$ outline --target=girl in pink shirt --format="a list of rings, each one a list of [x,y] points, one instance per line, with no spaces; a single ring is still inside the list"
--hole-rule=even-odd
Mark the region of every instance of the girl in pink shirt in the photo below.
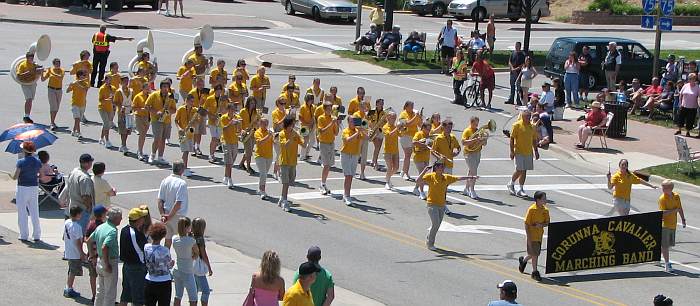
[[[682,88],[680,92],[680,107],[678,121],[678,129],[675,135],[679,135],[683,126],[686,128],[686,137],[690,137],[690,130],[692,130],[695,124],[698,106],[698,99],[700,95],[700,89],[697,82],[698,80],[697,74],[693,73],[688,76],[688,81]],[[696,137],[700,138],[700,134]]]

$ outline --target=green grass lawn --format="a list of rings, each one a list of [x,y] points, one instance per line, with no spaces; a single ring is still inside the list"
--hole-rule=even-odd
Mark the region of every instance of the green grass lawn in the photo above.
[[[679,172],[676,171],[676,162],[672,163],[655,166],[647,168],[641,170],[641,172],[656,175],[674,180],[681,181],[696,185],[700,185],[700,160],[693,163],[696,170],[695,174],[688,175],[688,170],[689,166],[687,164],[683,163]]]

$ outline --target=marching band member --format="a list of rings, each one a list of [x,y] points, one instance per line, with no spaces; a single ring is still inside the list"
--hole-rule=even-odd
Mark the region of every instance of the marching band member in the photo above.
[[[326,195],[331,193],[330,189],[325,185],[331,168],[335,162],[335,148],[334,143],[339,131],[338,119],[332,116],[331,112],[333,104],[329,101],[324,101],[323,108],[324,112],[323,115],[319,116],[317,124],[318,124],[319,156],[322,166],[321,184],[319,188],[321,194]]]
[[[226,106],[227,112],[221,116],[219,123],[219,127],[221,130],[221,140],[223,143],[223,150],[225,169],[225,175],[222,183],[230,188],[233,187],[233,182],[231,176],[232,167],[236,159],[238,151],[238,141],[241,121],[239,116],[237,115],[236,111],[237,104],[229,103]],[[221,84],[217,84],[219,87]]]
[[[132,103],[132,110],[134,114],[134,118],[135,126],[139,136],[138,140],[137,157],[141,161],[146,161],[149,157],[143,153],[143,149],[145,141],[146,135],[149,129],[149,113],[146,107],[146,102],[151,92],[149,84],[146,82],[142,82],[140,91],[134,97]]]
[[[232,72],[232,78],[236,79],[235,78],[235,75],[240,74],[242,75],[242,82],[245,86],[247,83],[250,78],[250,77],[246,69],[247,64],[246,63],[244,59],[239,59],[237,62],[236,67]]]
[[[180,149],[182,153],[182,159],[185,169],[183,176],[190,177],[192,173],[188,166],[189,153],[194,151],[193,137],[194,133],[194,129],[198,122],[203,120],[197,113],[197,108],[194,107],[194,96],[189,94],[185,98],[185,104],[178,108],[175,115],[175,123],[178,130],[179,142]]]
[[[433,154],[437,153],[438,160],[444,164],[444,172],[451,175],[453,171],[453,158],[459,154],[461,150],[459,142],[455,136],[451,133],[453,125],[453,123],[449,117],[442,121],[443,132],[435,137],[433,144]],[[445,214],[449,214],[451,213],[447,207],[445,207]]]
[[[234,80],[228,88],[229,100],[233,103],[238,104],[242,104],[245,100],[247,103],[248,90],[244,80],[244,76],[239,73],[234,76]]]
[[[87,76],[89,77],[92,70],[93,65],[90,61],[90,57],[91,55],[89,51],[85,50],[84,50],[80,52],[79,57],[79,61],[73,63],[70,73],[71,75],[75,75],[77,79],[77,72],[81,70],[86,72]]]
[[[429,187],[427,198],[428,212],[431,221],[431,225],[428,234],[426,244],[427,248],[432,251],[437,250],[434,245],[436,235],[444,217],[444,214],[448,214],[446,206],[446,195],[448,186],[455,182],[470,179],[474,179],[477,177],[460,176],[462,177],[454,176],[445,172],[445,166],[442,162],[438,161],[431,167],[425,167],[416,180],[417,184],[422,185],[428,185]],[[427,173],[432,168],[434,172]]]
[[[113,146],[109,141],[109,132],[113,122],[114,112],[113,102],[116,89],[112,86],[111,75],[108,74],[104,76],[104,80],[98,91],[98,111],[102,121],[102,126],[99,144],[105,145],[105,148],[109,149]]]
[[[290,204],[287,199],[289,186],[295,183],[298,150],[299,146],[303,145],[303,141],[299,134],[293,129],[295,119],[291,117],[286,117],[283,122],[283,130],[279,133],[280,153],[280,181],[282,184],[282,190],[278,205],[282,207],[286,213],[290,210]]]
[[[530,110],[524,110],[520,112],[520,120],[516,121],[512,126],[509,145],[510,147],[510,159],[515,161],[515,170],[510,181],[506,186],[511,195],[516,195],[522,197],[528,196],[522,189],[526,179],[527,171],[534,169],[533,160],[533,149],[535,158],[539,160],[539,155],[537,143],[537,133],[530,120],[531,114]],[[514,186],[516,179],[519,183],[519,189],[516,194]]]
[[[149,163],[154,164],[166,164],[168,163],[163,157],[165,145],[165,136],[170,132],[168,131],[171,127],[171,114],[176,113],[176,103],[170,96],[170,83],[165,81],[161,81],[159,86],[160,90],[154,92],[149,95],[146,101],[146,108],[150,115],[153,138],[152,150],[149,159]],[[156,153],[158,154],[156,158]]]
[[[357,95],[352,99],[349,101],[347,109],[347,115],[351,115],[358,111],[360,103],[363,103],[365,98],[365,89],[362,87],[358,87],[356,91]]]
[[[287,85],[286,90],[279,96],[282,98],[286,100],[288,104],[286,104],[288,109],[295,108],[299,108],[300,104],[299,97],[298,93],[295,92],[298,91],[298,87],[294,88],[295,84],[289,84],[291,85]]]
[[[209,159],[210,164],[215,162],[215,153],[218,146],[220,144],[221,130],[218,124],[219,118],[227,111],[228,100],[224,93],[224,86],[218,83],[214,88],[214,93],[207,97],[203,107],[207,110],[208,116],[207,124],[211,138],[209,148],[210,150]]]
[[[380,98],[375,101],[375,108],[372,112],[372,114],[369,114],[370,123],[373,127],[374,131],[374,137],[370,140],[373,144],[373,155],[371,164],[375,170],[379,171],[378,157],[383,143],[383,134],[382,130],[383,126],[377,126],[385,115],[385,111],[383,110],[384,100]]]
[[[366,121],[367,126],[360,128],[365,129],[365,133],[363,133],[360,142],[360,161],[359,159],[360,167],[360,172],[357,178],[361,180],[365,180],[365,170],[367,162],[369,141],[368,132],[366,130],[369,126],[369,121],[367,117],[367,111],[369,104],[363,101],[359,105],[359,109],[351,115],[355,117],[361,119],[361,121]]]
[[[314,78],[312,82],[312,86],[310,87],[306,90],[306,94],[310,94],[314,97],[313,101],[313,105],[317,106],[321,105],[324,95],[324,91],[320,86],[321,83],[320,78]]]
[[[400,141],[401,147],[404,153],[404,159],[401,173],[401,177],[407,180],[411,180],[409,173],[411,157],[413,150],[413,138],[419,127],[422,122],[421,114],[416,113],[414,110],[414,104],[411,100],[404,103],[403,110],[399,116],[399,121],[403,123],[400,130]]]
[[[50,111],[50,128],[53,132],[58,128],[55,123],[55,119],[57,115],[62,98],[62,85],[65,72],[61,67],[61,60],[55,57],[52,62],[52,67],[44,70],[44,72],[41,77],[41,81],[46,81],[48,78],[47,88]]]
[[[227,84],[228,78],[228,72],[224,69],[225,65],[225,61],[223,59],[219,59],[218,61],[217,59],[217,68],[212,70],[210,73],[210,77],[209,82],[212,88],[216,87],[216,85],[221,84],[225,88]]]
[[[194,99],[193,103],[193,107],[198,108],[204,105],[206,100],[208,96],[209,90],[204,87],[204,79],[201,77],[196,77],[195,84],[195,88],[192,89],[189,94],[193,95]],[[198,124],[198,126],[195,126],[193,139],[194,141],[194,148],[193,155],[201,156],[203,155],[200,148],[201,141],[202,135],[206,135],[207,124],[207,120],[201,120]]]
[[[550,222],[550,216],[549,211],[545,204],[547,201],[545,192],[541,191],[536,191],[533,196],[535,202],[528,209],[525,217],[524,224],[526,232],[526,246],[527,256],[521,256],[518,258],[519,264],[519,272],[523,274],[529,260],[532,262],[532,270],[531,277],[538,282],[541,281],[541,276],[538,270],[538,258],[541,252],[543,233],[544,235],[544,227],[548,226]]]
[[[154,88],[154,84],[156,77],[156,73],[158,69],[156,65],[153,64],[150,60],[150,54],[147,52],[142,52],[141,56],[137,64],[137,68],[142,68],[144,71],[144,77],[147,82],[151,84],[151,88]]]
[[[307,93],[304,98],[304,104],[300,107],[299,112],[299,117],[300,125],[306,128],[308,132],[307,136],[303,136],[304,140],[304,146],[301,154],[300,159],[304,161],[308,160],[311,156],[309,154],[312,142],[315,142],[316,134],[314,114],[314,104],[313,106],[314,99],[313,95]]]
[[[119,66],[117,62],[111,62],[109,65],[109,71],[106,75],[110,75],[110,81],[112,82],[109,84],[115,88],[119,88],[121,81],[121,76],[119,72]]]
[[[184,65],[179,68],[177,72],[176,76],[179,81],[178,87],[180,95],[182,99],[186,100],[190,92],[193,88],[193,81],[196,74],[194,67],[194,63],[191,59],[187,59]]]
[[[357,168],[358,160],[360,153],[360,145],[365,133],[362,128],[356,127],[356,120],[361,120],[361,118],[353,116],[348,116],[348,127],[343,130],[342,137],[342,144],[340,149],[341,153],[341,164],[344,177],[344,189],[343,200],[347,206],[352,206],[353,204],[350,195],[353,177],[355,176]]]
[[[255,131],[259,117],[256,107],[255,99],[252,97],[247,97],[245,103],[245,107],[240,111],[239,116],[241,119],[241,130],[246,132],[248,135],[247,139],[243,140],[244,154],[239,165],[240,168],[247,171],[252,174],[254,172],[250,165],[253,151],[254,139],[253,134]],[[242,77],[240,74],[236,77]]]
[[[137,68],[137,70],[133,77],[130,80],[129,85],[130,91],[132,95],[131,99],[133,103],[133,98],[139,93],[141,92],[143,87],[142,84],[147,83],[146,79],[144,75],[144,70],[141,68]]]
[[[88,76],[88,72],[85,70],[78,70],[76,73],[77,79],[69,84],[66,93],[72,93],[71,102],[71,111],[74,119],[74,123],[71,135],[78,138],[78,141],[82,139],[80,128],[80,122],[86,107],[86,100],[87,92],[90,87]]]
[[[263,117],[259,119],[258,128],[255,132],[254,136],[255,140],[255,160],[258,168],[259,180],[259,186],[258,193],[263,201],[267,199],[266,188],[266,181],[270,166],[272,165],[274,136],[268,129],[269,120]]]
[[[429,120],[431,124],[430,135],[438,134],[442,133],[441,117],[440,113],[437,112],[432,114],[430,120]]]
[[[332,103],[332,105],[335,105],[342,106],[342,102],[341,98],[337,95],[338,90],[337,86],[331,86],[329,90],[329,94],[324,97],[324,101],[328,101]]]
[[[129,124],[134,123],[131,119],[127,125],[127,116],[130,116],[132,102],[130,101],[131,93],[129,79],[126,75],[121,77],[120,85],[116,91],[113,103],[116,107],[117,119],[117,126],[120,137],[120,145],[119,152],[126,154],[128,153],[128,149],[126,145],[127,139],[131,132],[131,127]]]
[[[20,84],[25,98],[24,111],[24,118],[26,122],[29,117],[31,112],[33,100],[35,96],[37,84],[36,83],[43,73],[43,69],[34,62],[34,53],[27,52],[24,59],[17,65],[16,72],[18,79],[31,84],[28,85]]]
[[[265,68],[261,65],[257,70],[256,75],[251,78],[250,83],[250,89],[253,93],[253,95],[256,99],[256,104],[259,108],[263,108],[266,104],[266,100],[267,90],[270,89],[270,82],[269,77],[265,75]]]
[[[482,149],[487,143],[487,138],[480,136],[473,138],[472,137],[479,128],[479,118],[473,115],[470,119],[470,126],[463,131],[462,136],[462,144],[464,148],[464,154],[469,176],[477,176],[477,173],[480,162]],[[465,189],[464,189],[463,194],[473,199],[478,199],[478,195],[475,191],[475,184],[476,180],[470,180],[472,179],[466,181]]]
[[[167,77],[163,79],[163,81],[168,82],[169,86],[168,93],[168,97],[173,100],[173,101],[177,106],[178,100],[175,95],[173,84],[173,80],[169,77]],[[172,128],[172,120],[168,123],[168,127],[163,130],[165,130],[164,141],[166,145],[172,144],[170,143],[170,139]],[[171,114],[174,114],[176,110],[176,108],[175,108]],[[186,97],[182,97],[183,99]]]
[[[620,216],[630,215],[629,214],[631,207],[631,190],[633,184],[641,184],[648,187],[656,189],[658,187],[643,180],[634,173],[629,170],[629,163],[627,159],[621,159],[618,164],[619,169],[613,175],[608,171],[607,176],[607,185],[608,189],[613,190],[613,207],[609,212],[605,214],[606,216],[611,214],[616,210]]]
[[[300,88],[298,84],[296,82],[295,84],[296,76],[293,74],[289,74],[288,78],[288,82],[285,83],[281,88],[281,93],[283,93],[287,92],[289,84],[293,86],[293,92],[297,94],[298,96],[300,93]]]
[[[399,165],[399,154],[398,150],[399,142],[399,127],[395,124],[396,120],[396,113],[392,112],[388,112],[386,116],[387,123],[382,127],[382,132],[384,136],[384,158],[386,163],[385,186],[386,190],[390,190],[394,187],[391,182],[391,178],[398,169]]]
[[[422,173],[425,168],[427,167],[430,160],[430,149],[428,141],[430,138],[430,130],[431,124],[427,122],[421,123],[421,130],[416,133],[413,138],[414,152],[413,158],[415,166],[416,166],[418,173]],[[419,199],[425,200],[426,196],[424,192],[423,185],[416,182],[413,192],[421,198]]]
[[[190,59],[194,62],[194,66],[197,76],[203,78],[205,74],[207,69],[211,66],[211,59],[207,59],[203,54],[203,49],[201,44],[195,43],[194,46],[194,53],[190,55],[189,59]]]
[[[271,115],[272,119],[272,125],[274,133],[279,133],[283,128],[283,124],[284,120],[287,116],[287,112],[285,106],[287,101],[281,98],[277,98],[275,102],[276,106]],[[280,145],[278,141],[274,141],[274,145],[275,159],[274,163],[273,174],[276,179],[279,177],[279,167]]]

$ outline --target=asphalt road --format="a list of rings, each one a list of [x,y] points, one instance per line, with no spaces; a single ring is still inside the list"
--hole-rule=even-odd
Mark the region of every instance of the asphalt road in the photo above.
[[[334,169],[328,183],[335,197],[317,197],[320,167],[302,162],[298,168],[298,184],[289,192],[295,206],[291,213],[283,213],[272,201],[264,202],[254,195],[257,178],[235,169],[233,179],[237,186],[231,191],[220,184],[224,170],[203,160],[192,159],[191,166],[196,174],[190,181],[191,216],[205,217],[209,224],[208,235],[218,243],[236,248],[251,256],[258,256],[268,249],[279,250],[284,266],[294,268],[301,261],[308,245],[319,245],[324,251],[324,264],[333,271],[339,285],[391,305],[483,305],[497,296],[496,284],[504,279],[514,279],[519,285],[519,300],[525,305],[646,305],[658,291],[672,296],[679,305],[692,305],[700,288],[696,279],[700,271],[698,238],[700,210],[692,205],[700,199],[696,192],[682,192],[689,228],[678,230],[677,243],[670,256],[677,262],[675,274],[664,273],[660,267],[647,264],[608,269],[549,275],[543,283],[536,283],[517,271],[517,257],[525,253],[522,218],[531,201],[507,195],[505,184],[512,170],[512,162],[507,159],[507,140],[498,135],[491,138],[484,152],[478,188],[482,200],[475,202],[456,192],[449,193],[450,208],[455,214],[445,219],[452,231],[438,233],[438,245],[447,251],[433,253],[425,250],[423,238],[429,222],[423,201],[405,192],[385,192],[382,181],[383,173],[368,170],[369,181],[354,181],[357,203],[354,208],[344,206],[338,197],[342,184],[341,173]],[[507,92],[501,87],[496,91],[495,112],[468,111],[447,102],[451,99],[450,78],[432,75],[361,75],[296,73],[298,82],[307,87],[313,77],[320,77],[324,88],[336,84],[345,102],[352,98],[356,86],[365,86],[368,96],[384,98],[395,110],[406,100],[412,100],[428,114],[434,112],[450,115],[456,123],[456,133],[460,133],[470,116],[477,115],[483,120],[495,119],[501,129],[514,111],[501,103]],[[538,189],[547,190],[553,222],[605,214],[610,208],[610,193],[603,189],[605,169],[545,150],[529,177],[526,189],[530,195]],[[146,203],[155,208],[155,189],[168,170],[148,165],[97,145],[99,125],[83,126],[86,141],[78,142],[64,130],[58,133],[59,139],[50,149],[53,162],[66,172],[75,166],[79,152],[88,152],[107,164],[107,177],[120,192],[115,201],[126,208]],[[5,43],[0,52],[0,71],[7,69],[11,60],[25,52],[31,38],[43,32],[51,35],[54,49],[51,57],[62,58],[65,66],[75,60],[79,51],[89,47],[90,29],[4,24],[0,31]],[[238,58],[249,58],[258,53],[277,52],[298,48],[318,53],[326,49],[304,43],[275,39],[249,32],[226,31],[234,34],[217,32],[215,46],[207,52],[226,59],[229,66]],[[190,46],[194,30],[154,31],[158,61],[163,72],[175,71],[182,55]],[[3,73],[0,88],[5,95],[0,126],[8,126],[21,119],[22,95],[19,86]],[[655,210],[659,191],[641,188],[633,192],[633,205],[640,211]],[[135,42],[120,42],[115,45],[110,59],[125,65],[134,54]],[[47,123],[46,92],[42,83],[39,87],[32,118],[42,123]],[[70,125],[69,95],[65,95],[58,121],[61,127]],[[88,119],[97,120],[96,89],[88,94]],[[273,89],[285,82],[287,71],[271,70]],[[114,29],[113,34],[140,38],[146,33]],[[267,189],[272,196],[279,195],[279,185],[270,177]],[[11,170],[15,155],[1,155],[5,170]],[[175,160],[180,154],[178,147],[166,149],[166,160]],[[464,160],[456,160],[455,173],[466,173]],[[412,184],[395,177],[395,186],[411,188]],[[497,84],[503,87],[507,79],[505,74],[497,74]],[[291,28],[290,34],[316,30]],[[130,137],[129,148],[136,148],[135,137]]]

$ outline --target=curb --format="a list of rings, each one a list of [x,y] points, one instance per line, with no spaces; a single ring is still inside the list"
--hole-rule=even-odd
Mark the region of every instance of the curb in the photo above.
[[[57,26],[84,27],[99,27],[103,23],[85,23],[63,22],[46,21],[36,20],[28,20],[5,18],[0,18],[0,22],[16,23],[25,24],[35,24]],[[148,27],[142,26],[122,25],[105,22],[108,28],[119,29],[151,29]]]
[[[628,29],[622,28],[623,29],[609,28],[591,28],[593,27],[585,28],[564,28],[566,27],[558,28],[539,28],[533,27],[532,30],[534,32],[550,32],[557,31],[555,32],[564,31],[586,31],[609,32],[623,32],[646,33],[653,33],[653,30],[632,29]],[[700,30],[675,30],[672,32],[676,33],[695,34],[700,33]],[[507,29],[510,31],[524,31],[524,28],[514,28],[516,27]]]
[[[583,156],[579,154],[569,150],[565,149],[561,146],[555,143],[549,145],[549,150],[558,154],[563,155],[564,155],[573,159],[584,161],[588,162]]]
[[[696,191],[700,191],[700,186],[699,186],[685,182],[680,181],[676,180],[673,180],[674,185],[678,187],[678,186],[682,186],[684,188],[688,189],[692,189]],[[661,185],[662,182],[668,178],[656,175],[650,175],[650,177],[649,181],[657,185]]]
[[[316,72],[339,73],[343,72],[341,69],[325,67],[309,66],[288,65],[282,64],[272,64],[280,69],[287,70],[303,71]],[[268,53],[264,53],[256,56],[255,60],[258,66],[264,61],[260,58],[265,55],[276,54],[273,52]]]

